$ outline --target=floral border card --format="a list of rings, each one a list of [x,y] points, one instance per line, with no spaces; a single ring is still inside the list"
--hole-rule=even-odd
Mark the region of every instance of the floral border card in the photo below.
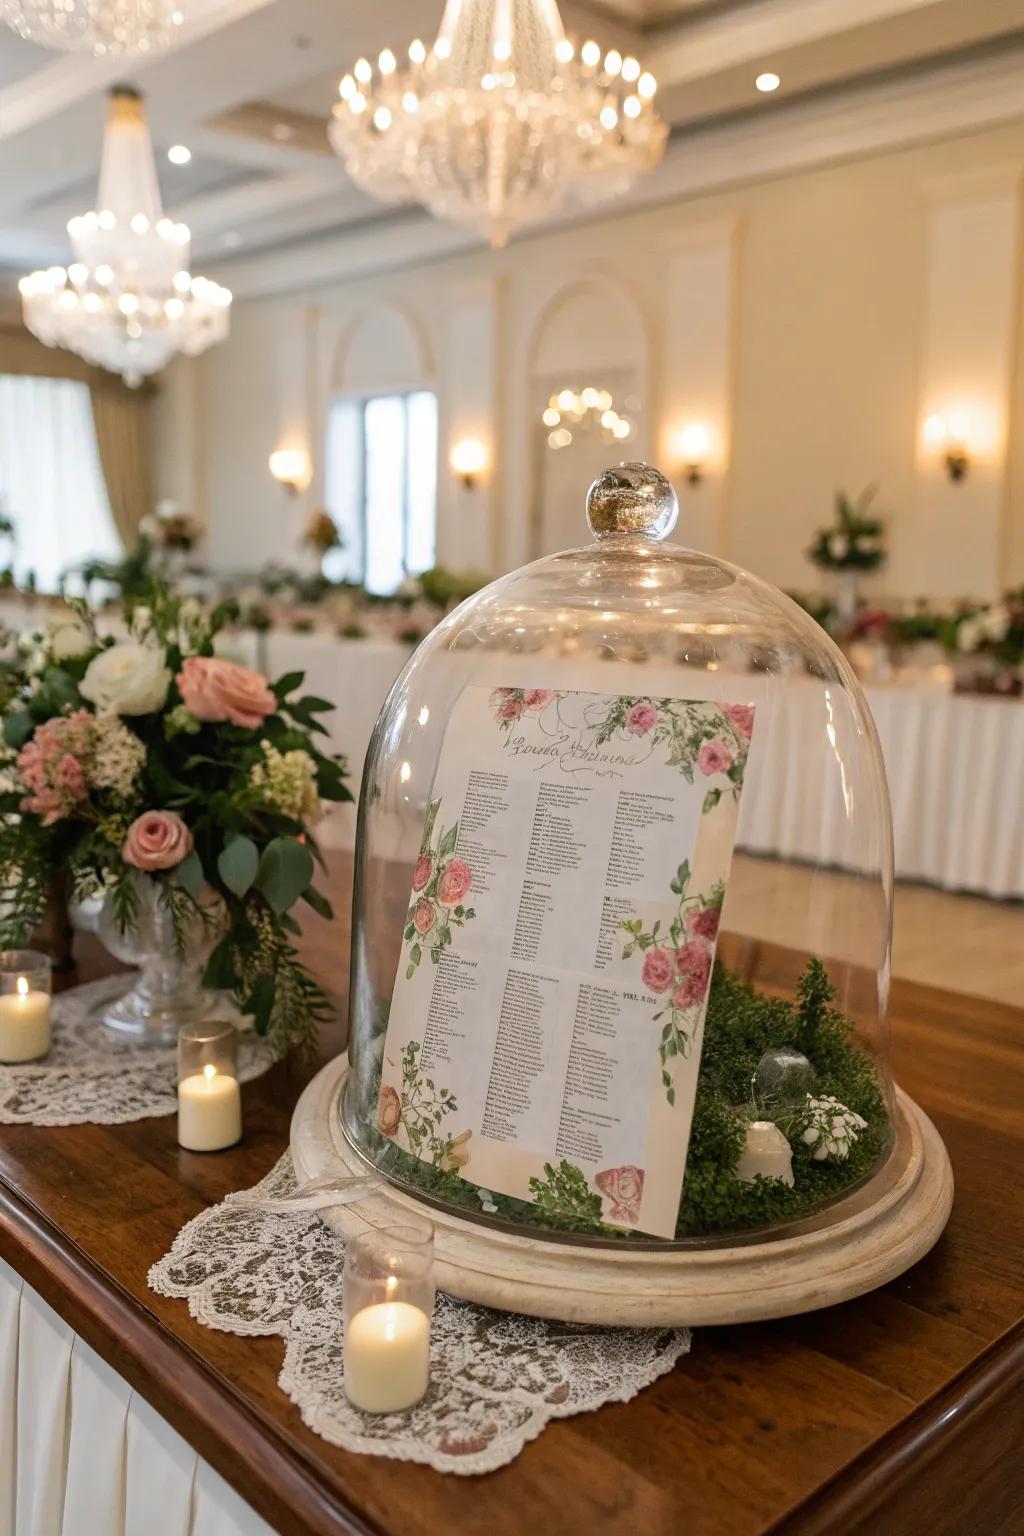
[[[378,1127],[408,1153],[488,1190],[543,1205],[557,1179],[599,1198],[607,1225],[670,1237],[674,1234],[691,1125],[707,997],[754,719],[752,704],[532,688],[466,688],[452,712],[438,761],[415,869],[386,1037]]]

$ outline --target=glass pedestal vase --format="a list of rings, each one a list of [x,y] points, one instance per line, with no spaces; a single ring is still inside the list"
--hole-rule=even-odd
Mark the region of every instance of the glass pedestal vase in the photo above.
[[[137,881],[138,903],[136,919],[127,929],[122,929],[108,895],[99,918],[98,935],[105,948],[118,960],[139,967],[139,975],[130,989],[119,1000],[104,1003],[96,1013],[100,1022],[110,1030],[156,1045],[174,1045],[181,1027],[197,1025],[209,1017],[220,999],[201,984],[205,965],[217,933],[216,921],[196,918],[186,934],[184,946],[176,944],[170,911],[161,897],[161,887],[154,881],[142,876]]]

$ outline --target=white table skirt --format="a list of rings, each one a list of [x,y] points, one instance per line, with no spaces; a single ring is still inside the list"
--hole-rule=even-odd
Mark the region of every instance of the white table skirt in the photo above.
[[[275,1536],[272,1530],[187,1443],[30,1288],[12,1268],[0,1260],[0,1536]]]

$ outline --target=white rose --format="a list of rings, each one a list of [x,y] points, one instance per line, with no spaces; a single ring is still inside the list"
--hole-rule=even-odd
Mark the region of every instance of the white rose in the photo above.
[[[1010,623],[1010,615],[1005,605],[995,605],[984,612],[979,621],[980,629],[985,638],[997,643],[1002,642],[1006,637]]]
[[[849,543],[846,535],[841,533],[834,533],[829,537],[828,545],[830,554],[833,559],[842,560],[846,558],[849,551]]]
[[[70,613],[53,620],[49,628],[49,648],[54,660],[59,662],[82,656],[94,648],[95,643],[86,624],[75,614]]]
[[[164,704],[172,675],[165,665],[165,653],[156,647],[125,640],[101,652],[89,664],[80,687],[80,693],[100,710],[109,710],[119,715],[136,716],[156,712]]]

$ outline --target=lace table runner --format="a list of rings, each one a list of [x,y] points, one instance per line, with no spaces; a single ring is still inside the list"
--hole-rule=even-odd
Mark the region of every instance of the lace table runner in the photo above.
[[[85,1123],[116,1124],[175,1113],[177,1105],[177,1047],[155,1047],[109,1031],[93,1015],[97,1006],[123,995],[132,979],[121,974],[71,989],[54,999],[52,1019],[53,1043],[50,1054],[43,1060],[19,1065],[0,1065],[0,1124],[68,1125]],[[265,1072],[275,1059],[269,1047],[256,1037],[242,1035],[238,1074],[244,1082]]]
[[[149,1286],[160,1295],[188,1300],[191,1315],[210,1328],[243,1335],[280,1335],[287,1346],[278,1384],[299,1409],[305,1423],[325,1440],[351,1451],[425,1463],[441,1471],[478,1475],[509,1463],[553,1419],[594,1410],[609,1402],[626,1401],[673,1367],[691,1346],[686,1329],[608,1329],[550,1322],[492,1310],[439,1295],[433,1323],[431,1386],[424,1401],[406,1414],[367,1416],[350,1406],[344,1394],[342,1358],[342,1296],[343,1240],[311,1212],[279,1214],[240,1204],[236,1195],[198,1215],[181,1230],[169,1254],[150,1269]],[[287,1154],[253,1192],[268,1199],[295,1189],[292,1161]]]

